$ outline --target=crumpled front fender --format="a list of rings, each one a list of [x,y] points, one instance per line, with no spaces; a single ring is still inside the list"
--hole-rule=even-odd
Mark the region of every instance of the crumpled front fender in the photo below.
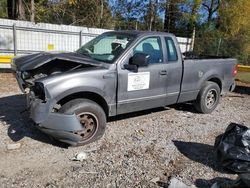
[[[62,142],[69,144],[73,146],[76,146],[79,142],[81,140],[81,136],[78,135],[71,132],[61,131],[59,130],[49,129],[42,127],[38,126],[38,130],[39,129],[43,132],[53,137]]]
[[[80,122],[78,118],[75,114],[67,114],[55,112],[51,111],[50,108],[51,105],[49,101],[45,102],[39,99],[33,99],[31,103],[30,104],[30,116],[32,119],[36,124],[40,130],[59,140],[60,141],[67,143],[71,145],[75,145],[81,140],[81,136],[77,135],[76,132],[81,131],[84,129]]]
[[[42,131],[51,136],[57,139],[62,142],[67,143],[74,146],[75,145],[81,140],[81,136],[77,135],[76,132],[79,131],[83,131],[83,129],[84,129],[80,123],[80,122],[75,114],[67,114],[57,113],[51,112],[53,113],[50,113],[46,120],[39,124],[38,123],[38,128]]]

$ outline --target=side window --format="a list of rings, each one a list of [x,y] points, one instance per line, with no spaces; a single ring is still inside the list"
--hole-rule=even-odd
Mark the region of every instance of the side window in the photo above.
[[[158,37],[149,37],[151,38],[147,38],[142,41],[134,48],[133,53],[141,53],[148,54],[149,56],[149,63],[162,63],[163,61],[163,54],[162,52],[160,38]]]
[[[173,38],[167,37],[165,37],[165,40],[167,49],[168,61],[177,61],[178,59],[178,57],[175,45],[172,39]]]

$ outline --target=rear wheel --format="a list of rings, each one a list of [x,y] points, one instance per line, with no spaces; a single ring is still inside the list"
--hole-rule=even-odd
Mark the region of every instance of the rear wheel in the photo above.
[[[210,113],[216,108],[219,103],[220,97],[220,89],[218,85],[218,84],[215,83],[210,81],[207,81],[202,88],[199,93],[194,105],[197,111],[198,111],[205,114]]]
[[[60,113],[72,114],[76,114],[82,126],[82,131],[78,131],[74,133],[82,137],[81,138],[81,139],[77,145],[84,145],[95,141],[102,137],[105,131],[106,123],[106,115],[104,111],[98,104],[93,101],[86,99],[75,99],[73,100],[68,102],[62,106],[59,110]]]

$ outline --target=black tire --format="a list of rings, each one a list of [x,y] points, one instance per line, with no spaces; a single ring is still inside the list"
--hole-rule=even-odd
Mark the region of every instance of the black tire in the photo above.
[[[72,114],[75,113],[78,117],[81,122],[82,126],[85,127],[84,131],[75,133],[77,134],[81,136],[82,136],[82,138],[77,145],[77,146],[82,145],[84,145],[95,141],[101,138],[103,135],[105,131],[106,125],[106,115],[103,109],[98,104],[93,101],[86,99],[75,99],[73,100],[68,102],[63,105],[59,110],[60,113]]]
[[[203,86],[200,91],[194,104],[195,109],[199,112],[205,114],[211,113],[217,106],[219,104],[220,98],[220,90],[219,86],[215,82],[207,81]]]

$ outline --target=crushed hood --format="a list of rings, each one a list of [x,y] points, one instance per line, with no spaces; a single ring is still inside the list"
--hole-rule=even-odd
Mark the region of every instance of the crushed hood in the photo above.
[[[26,71],[30,70],[35,69],[51,61],[58,59],[70,61],[79,63],[93,65],[93,66],[106,67],[107,65],[98,61],[92,59],[86,56],[76,53],[71,52],[69,53],[54,53],[42,52],[44,53],[39,53],[28,55],[23,56],[16,58],[15,59],[13,63],[16,68],[17,69],[21,71]]]

